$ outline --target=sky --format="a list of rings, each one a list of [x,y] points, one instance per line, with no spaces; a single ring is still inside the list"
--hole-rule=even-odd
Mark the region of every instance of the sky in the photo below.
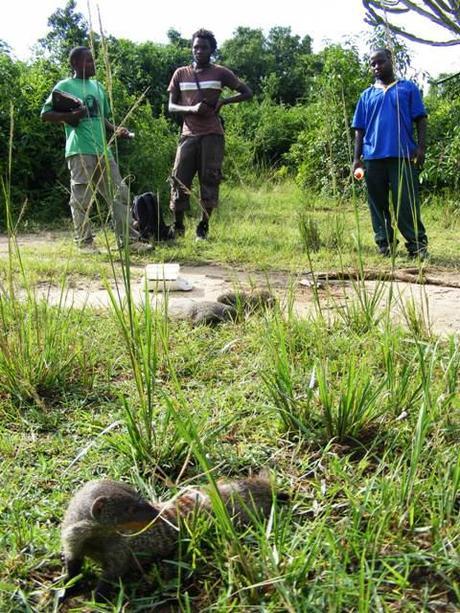
[[[328,42],[344,42],[346,38],[355,37],[362,51],[366,51],[365,40],[369,28],[364,22],[364,9],[360,0],[232,0],[225,2],[215,2],[199,3],[188,0],[174,0],[170,3],[151,0],[129,0],[122,2],[115,0],[78,0],[77,9],[87,17],[91,15],[93,28],[99,32],[98,6],[104,33],[139,42],[148,40],[160,43],[167,42],[166,32],[172,27],[188,38],[192,32],[201,27],[213,30],[219,43],[231,37],[238,26],[261,28],[266,34],[272,26],[290,26],[293,34],[310,35],[313,39],[313,48],[316,53]],[[65,0],[17,0],[3,6],[0,24],[0,38],[10,45],[16,57],[26,60],[30,57],[32,46],[47,33],[47,19],[57,8],[65,6]],[[440,48],[411,44],[410,48],[413,54],[413,65],[416,70],[428,72],[434,78],[441,72],[460,72],[460,47]],[[435,35],[435,26],[426,20],[420,20],[414,15],[406,15],[399,21],[403,25],[415,29],[423,35]],[[200,4],[205,8],[200,12]]]

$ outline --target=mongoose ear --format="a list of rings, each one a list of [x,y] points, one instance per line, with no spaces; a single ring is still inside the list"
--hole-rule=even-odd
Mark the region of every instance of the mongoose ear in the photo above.
[[[94,519],[98,519],[100,516],[105,504],[106,504],[107,498],[103,496],[101,496],[96,499],[92,505],[91,510],[91,515]]]

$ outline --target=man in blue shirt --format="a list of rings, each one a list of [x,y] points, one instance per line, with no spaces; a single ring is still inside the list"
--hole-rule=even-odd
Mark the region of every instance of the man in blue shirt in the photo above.
[[[418,88],[413,82],[395,78],[391,52],[386,49],[378,49],[371,54],[370,64],[376,78],[375,83],[362,93],[355,111],[352,126],[355,130],[355,140],[353,170],[364,167],[368,194],[368,199],[375,239],[380,253],[385,256],[391,255],[395,242],[389,203],[390,190],[398,228],[405,240],[409,257],[423,259],[427,257],[427,238],[420,214],[419,186],[418,173],[424,161],[425,155],[426,113]],[[413,139],[413,123],[417,129],[417,140]]]

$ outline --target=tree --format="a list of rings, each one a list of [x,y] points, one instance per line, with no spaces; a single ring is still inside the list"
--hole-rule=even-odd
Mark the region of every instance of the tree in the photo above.
[[[361,0],[367,12],[364,20],[372,26],[386,26],[395,33],[400,35],[412,41],[435,46],[451,46],[460,44],[460,2],[456,0]],[[413,32],[408,31],[393,22],[394,16],[402,15],[412,12],[424,18],[455,36],[446,40],[436,40],[425,38]]]
[[[39,40],[39,45],[47,52],[52,60],[58,63],[61,62],[67,63],[68,56],[70,51],[73,47],[89,44],[89,26],[84,16],[80,13],[76,11],[76,0],[68,0],[64,8],[57,9],[49,18],[47,23],[50,30],[46,36]]]
[[[310,36],[306,36],[302,39],[297,35],[293,35],[290,27],[284,27],[278,26],[270,29],[267,40],[267,47],[269,52],[272,56],[273,71],[278,85],[273,97],[277,101],[288,104],[294,104],[305,97],[306,83],[310,75],[306,69],[305,60],[306,56],[310,56],[312,52],[311,47],[312,40]]]
[[[5,41],[1,39],[0,40],[0,53],[4,53],[9,54],[11,53],[11,48],[9,44]]]
[[[167,32],[167,36],[170,44],[185,49],[191,49],[191,42],[189,39],[183,38],[180,32],[173,28],[170,28]]]
[[[406,76],[411,66],[411,59],[409,50],[405,42],[393,32],[389,31],[382,26],[378,26],[371,31],[368,41],[368,48],[372,50],[385,47],[391,50],[393,58],[393,63],[397,72],[401,76]],[[370,55],[366,54],[365,53],[364,58],[366,62],[370,62]]]
[[[368,86],[369,80],[368,65],[362,65],[357,48],[333,44],[322,50],[318,55],[322,68],[314,80],[312,99],[307,106],[303,121],[303,128],[285,159],[297,172],[296,180],[302,187],[336,195],[345,194],[350,185],[350,161],[352,157],[352,149],[350,129],[351,119],[357,101],[363,89]]]
[[[172,44],[162,44],[150,42],[137,43],[129,40],[110,37],[108,41],[108,52],[114,79],[120,81],[126,88],[128,94],[137,98],[147,90],[146,98],[149,102],[155,115],[159,114],[166,109],[168,97],[167,87],[175,69],[179,66],[189,63],[190,57],[190,48]]]
[[[239,77],[248,82],[256,95],[261,94],[277,102],[288,104],[294,104],[305,97],[306,82],[310,76],[306,62],[307,58],[311,55],[311,39],[308,35],[302,39],[297,35],[292,34],[290,27],[277,27],[271,29],[266,38],[261,29],[253,29],[246,27],[238,27],[232,38],[224,42],[220,49],[220,57],[224,63],[237,73]]]
[[[219,52],[219,56],[226,65],[237,73],[240,78],[247,82],[256,95],[262,91],[264,79],[273,69],[273,57],[267,47],[267,42],[261,29],[254,29],[247,27],[238,27],[234,33],[231,39],[225,41],[221,46]]]

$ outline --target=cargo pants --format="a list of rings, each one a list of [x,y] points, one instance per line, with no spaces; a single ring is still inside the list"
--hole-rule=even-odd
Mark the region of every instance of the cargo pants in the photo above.
[[[198,174],[200,189],[200,204],[203,209],[208,210],[217,207],[219,196],[219,186],[222,179],[222,166],[224,155],[224,136],[219,133],[199,136],[185,136],[180,138],[171,178],[171,190],[170,207],[172,211],[184,211],[190,209],[190,192],[194,176]]]
[[[139,238],[139,234],[133,227],[133,222],[129,200],[129,191],[120,174],[118,166],[112,158],[107,159],[102,156],[81,154],[68,157],[67,162],[71,179],[71,186],[70,205],[75,233],[75,239],[78,244],[90,243],[93,239],[89,218],[92,206],[98,193],[104,198],[111,212],[115,233],[119,242],[123,242],[127,233],[129,241],[134,241]]]

